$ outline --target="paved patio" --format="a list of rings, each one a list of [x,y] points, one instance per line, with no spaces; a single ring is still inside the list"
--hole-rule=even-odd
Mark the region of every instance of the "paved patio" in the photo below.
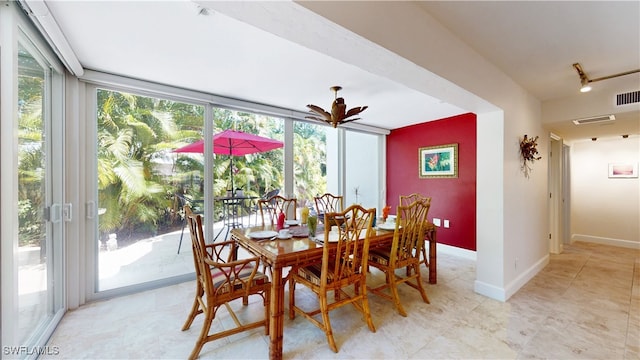
[[[99,256],[99,289],[102,291],[139,283],[192,273],[194,269],[189,230],[185,228],[179,255],[178,246],[180,241],[181,229],[138,241],[128,246],[109,250],[101,250]],[[222,221],[214,223],[214,234],[218,234],[219,230],[224,230],[215,242],[223,241],[226,230]],[[241,218],[242,226],[248,226],[255,223],[255,215]]]

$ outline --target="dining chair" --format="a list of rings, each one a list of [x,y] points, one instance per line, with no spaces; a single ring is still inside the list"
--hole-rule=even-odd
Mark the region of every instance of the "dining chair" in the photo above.
[[[314,197],[314,201],[316,206],[316,210],[321,220],[326,226],[330,227],[333,225],[340,225],[339,223],[335,222],[333,218],[329,218],[329,222],[325,223],[323,214],[327,213],[331,213],[342,212],[344,209],[344,200],[343,196],[338,195],[334,195],[330,193],[326,193],[322,195]]]
[[[191,213],[187,219],[191,235],[196,279],[196,293],[190,313],[181,330],[188,331],[197,315],[204,314],[205,316],[200,334],[188,359],[194,359],[198,357],[202,348],[205,343],[251,329],[265,326],[265,335],[269,335],[269,321],[270,283],[268,278],[262,273],[257,271],[259,263],[259,258],[255,257],[239,260],[234,260],[237,245],[235,241],[228,241],[209,244],[205,243],[202,226],[202,215]],[[248,299],[249,295],[258,295],[262,297],[264,308],[264,319],[250,323],[241,323],[229,303],[234,300],[242,298],[243,306],[248,305]],[[236,327],[210,334],[211,326],[219,309],[223,304],[235,323]],[[185,212],[191,211],[185,206]]]
[[[420,200],[424,201],[427,205],[431,205],[431,197],[427,197],[421,194],[417,193],[413,193],[409,195],[400,195],[399,198],[399,205],[403,206],[407,206],[418,200]]]
[[[413,193],[409,195],[399,195],[399,204],[402,206],[407,206],[411,204],[416,201],[421,200],[425,202],[429,207],[431,203],[431,197],[426,197],[421,194],[417,193]],[[427,248],[423,243],[421,254],[422,256],[422,260],[427,268],[429,268],[429,258],[427,252]],[[432,241],[432,240],[428,233],[425,237],[425,241]]]
[[[294,320],[296,312],[300,314],[324,331],[330,347],[334,352],[338,352],[329,317],[329,312],[343,305],[352,304],[362,313],[369,328],[372,332],[376,331],[371,315],[367,297],[366,280],[366,269],[369,250],[369,240],[373,233],[372,226],[375,209],[365,209],[359,205],[353,205],[339,213],[325,213],[325,217],[337,214],[349,219],[338,230],[338,236],[334,239],[330,237],[330,229],[325,226],[324,235],[322,262],[296,267],[289,274],[289,317]],[[295,287],[298,283],[310,288],[318,297],[319,305],[318,309],[307,311],[295,305]],[[351,285],[355,287],[352,295],[343,290]],[[329,303],[328,292],[334,292],[333,302]],[[315,319],[320,314],[321,320]]]
[[[372,249],[369,253],[369,265],[384,272],[386,281],[383,285],[370,289],[372,293],[392,301],[401,315],[408,316],[400,301],[398,290],[398,285],[404,283],[418,290],[425,303],[430,303],[426,293],[422,285],[420,269],[420,254],[424,241],[427,223],[426,219],[430,205],[420,199],[407,206],[397,206],[396,226],[394,232],[393,241],[390,246]],[[395,270],[402,268],[407,268],[406,277],[399,276]],[[390,294],[384,290],[389,289]]]
[[[297,198],[286,198],[277,194],[267,199],[262,199],[258,201],[258,204],[262,218],[262,225],[264,226],[268,224],[273,225],[277,224],[278,217],[281,212],[285,213],[286,219],[295,220],[297,216],[296,214]]]

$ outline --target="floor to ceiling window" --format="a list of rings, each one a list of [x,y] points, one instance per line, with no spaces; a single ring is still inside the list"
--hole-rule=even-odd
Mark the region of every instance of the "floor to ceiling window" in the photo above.
[[[97,89],[97,160],[98,214],[98,238],[94,245],[96,249],[98,267],[97,292],[193,273],[193,267],[188,233],[185,229],[183,206],[204,199],[204,168],[202,162],[185,157],[179,157],[171,151],[183,144],[203,137],[204,117],[204,106],[110,90]],[[185,240],[180,252],[178,248],[181,240]]]
[[[313,203],[313,197],[324,194],[327,190],[327,174],[328,166],[327,149],[327,130],[333,130],[326,126],[318,125],[307,122],[297,121],[294,124],[294,154],[293,158],[294,164],[294,195],[298,200],[299,205],[302,206],[309,202]]]
[[[381,211],[380,199],[385,197],[381,193],[382,189],[380,176],[381,172],[379,159],[381,158],[380,141],[381,135],[346,130],[345,169],[345,204],[359,204],[366,208],[376,208]]]
[[[160,284],[182,281],[194,272],[189,231],[185,228],[184,205],[189,204],[194,211],[205,215],[205,224],[218,241],[229,234],[221,199],[228,191],[242,189],[245,196],[257,198],[272,189],[284,188],[282,149],[247,154],[242,156],[225,154],[220,146],[212,146],[212,166],[206,166],[204,145],[206,118],[212,119],[212,129],[214,136],[229,129],[282,141],[284,134],[283,119],[202,104],[195,104],[97,87],[88,91],[96,97],[96,141],[95,145],[97,181],[97,238],[92,245],[96,266],[95,292],[108,294],[123,289],[143,288],[154,282]],[[255,200],[238,209],[240,217],[246,217],[245,225],[256,221]],[[203,146],[194,148],[189,145],[198,142]]]

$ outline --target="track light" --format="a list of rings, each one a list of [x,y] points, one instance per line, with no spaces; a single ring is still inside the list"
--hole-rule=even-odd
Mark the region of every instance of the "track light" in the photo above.
[[[580,79],[581,85],[580,92],[587,92],[591,91],[592,87],[591,88],[590,83],[599,81],[613,78],[631,74],[640,72],[640,69],[633,70],[594,79],[589,79],[579,63],[574,63],[573,66],[578,73]]]

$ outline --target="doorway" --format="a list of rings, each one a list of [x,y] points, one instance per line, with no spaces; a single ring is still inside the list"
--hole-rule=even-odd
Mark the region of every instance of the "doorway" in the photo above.
[[[564,192],[566,188],[564,172],[564,164],[563,141],[561,137],[551,133],[550,138],[548,169],[548,184],[549,200],[548,204],[549,224],[549,251],[554,254],[560,254],[563,250],[565,228],[564,201]]]

